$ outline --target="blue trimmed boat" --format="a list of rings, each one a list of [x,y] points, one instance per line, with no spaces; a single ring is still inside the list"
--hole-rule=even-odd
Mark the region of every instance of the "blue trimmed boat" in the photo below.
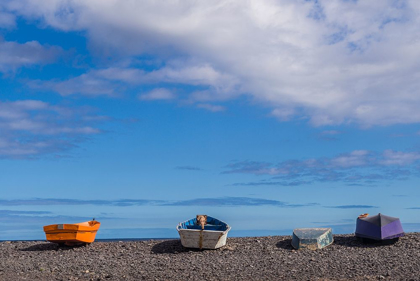
[[[226,245],[227,235],[231,228],[228,224],[224,222],[209,216],[206,216],[206,221],[205,225],[201,225],[197,218],[191,219],[184,222],[178,224],[176,228],[180,236],[181,242],[182,245],[187,248],[212,249],[216,249]]]

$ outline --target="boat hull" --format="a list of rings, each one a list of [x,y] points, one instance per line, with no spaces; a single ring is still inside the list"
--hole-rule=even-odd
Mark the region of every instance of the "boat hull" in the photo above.
[[[208,216],[207,217],[207,222],[208,224],[204,226],[204,230],[198,225],[196,219],[192,219],[179,224],[178,223],[177,230],[180,236],[181,243],[184,247],[188,248],[207,249],[216,249],[222,247],[226,245],[228,232],[231,230],[230,226],[223,222]]]
[[[390,240],[404,236],[404,231],[401,224],[399,218],[392,217],[384,215],[380,214],[371,217],[361,218],[357,218],[356,225],[355,236],[360,238],[364,238],[372,240],[381,241]]]
[[[227,237],[227,231],[226,233],[219,231],[194,230],[187,229],[179,230],[179,233],[182,245],[187,248],[211,249],[216,249],[222,247],[226,245]]]
[[[314,250],[321,249],[330,245],[333,243],[333,239],[332,232],[331,228],[303,228],[299,229],[295,229],[293,232],[292,242],[292,246],[296,249],[307,249]]]
[[[90,243],[94,242],[97,232],[100,226],[100,223],[96,221],[87,222],[76,224],[59,224],[44,226],[44,231],[46,235],[46,240],[54,243],[72,245],[82,243]]]

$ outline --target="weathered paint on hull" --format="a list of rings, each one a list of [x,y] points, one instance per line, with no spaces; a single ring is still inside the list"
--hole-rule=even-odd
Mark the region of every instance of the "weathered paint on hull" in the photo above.
[[[196,218],[188,220],[184,222],[178,224],[176,228],[180,236],[182,245],[188,248],[211,249],[216,249],[226,245],[227,235],[231,228],[228,224],[210,216],[206,216],[206,223],[203,230]]]
[[[333,243],[333,239],[332,232],[331,228],[303,228],[299,229],[295,229],[293,232],[292,245],[295,249],[307,249],[314,250],[321,249]]]
[[[220,231],[198,230],[192,229],[180,229],[179,232],[181,243],[184,247],[190,248],[209,249],[216,249],[226,245],[227,235],[227,231],[224,232]]]

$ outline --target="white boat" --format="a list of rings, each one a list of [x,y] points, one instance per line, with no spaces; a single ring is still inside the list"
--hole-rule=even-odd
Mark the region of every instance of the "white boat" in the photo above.
[[[177,230],[180,236],[181,242],[182,245],[187,248],[212,249],[216,249],[226,245],[227,235],[231,227],[226,223],[214,218],[207,216],[207,223],[202,230],[202,226],[198,224],[196,218],[188,220],[177,225]]]

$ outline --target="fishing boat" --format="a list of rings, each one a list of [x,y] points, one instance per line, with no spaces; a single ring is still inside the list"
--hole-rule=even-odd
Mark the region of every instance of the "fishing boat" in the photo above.
[[[181,242],[182,245],[187,248],[212,249],[216,249],[226,245],[227,235],[231,228],[228,224],[224,222],[209,216],[205,216],[205,220],[203,224],[203,222],[197,219],[199,216],[197,217],[178,224],[176,228],[180,236]]]
[[[91,221],[84,222],[73,224],[56,224],[44,226],[44,231],[46,235],[46,240],[50,242],[72,246],[79,244],[83,244],[92,243],[95,239],[96,234],[100,226],[100,222],[93,220]]]

